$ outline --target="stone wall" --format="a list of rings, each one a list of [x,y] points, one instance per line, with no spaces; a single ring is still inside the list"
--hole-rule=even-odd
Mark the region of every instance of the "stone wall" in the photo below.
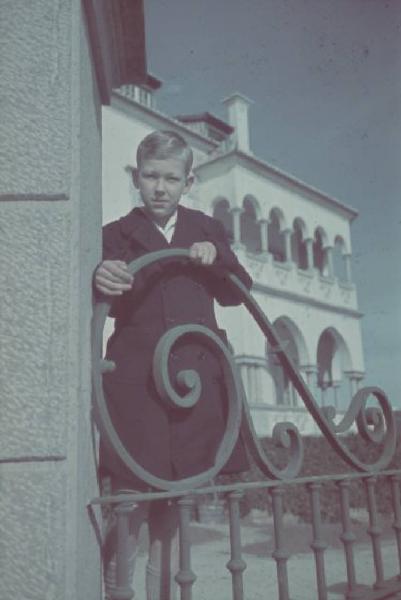
[[[2,98],[0,180],[0,430],[0,600],[100,600],[100,556],[94,528],[88,514],[87,503],[97,492],[95,458],[92,441],[90,411],[90,350],[91,276],[100,254],[101,196],[101,140],[100,107],[85,23],[79,0],[2,0],[1,5],[1,26],[2,52],[0,84]]]

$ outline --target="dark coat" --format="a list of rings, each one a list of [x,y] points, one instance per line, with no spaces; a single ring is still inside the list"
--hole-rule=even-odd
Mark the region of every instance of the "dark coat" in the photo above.
[[[221,366],[215,354],[197,339],[185,338],[175,346],[170,354],[169,365],[172,383],[176,373],[183,369],[194,369],[199,373],[202,383],[202,396],[193,408],[169,408],[160,400],[154,387],[151,371],[153,352],[160,337],[170,328],[180,324],[201,323],[224,338],[225,333],[217,327],[213,303],[215,297],[222,305],[234,305],[239,303],[234,290],[225,281],[227,270],[236,274],[249,289],[252,281],[231,250],[221,223],[199,211],[179,207],[176,229],[170,245],[140,208],[136,208],[123,218],[105,226],[103,232],[104,247],[103,259],[119,259],[128,262],[148,252],[171,248],[189,248],[194,242],[211,241],[218,251],[215,265],[205,267],[177,259],[155,263],[141,270],[135,277],[132,290],[117,298],[113,305],[112,315],[116,318],[114,332],[108,343],[107,358],[116,362],[116,371],[104,375],[104,385],[110,416],[125,446],[137,462],[156,476],[167,479],[188,477],[211,467],[225,427],[225,391],[222,379]],[[101,445],[100,463],[101,468],[123,479],[130,480],[128,472],[114,454]],[[242,442],[239,440],[223,472],[235,472],[247,469],[248,465]]]

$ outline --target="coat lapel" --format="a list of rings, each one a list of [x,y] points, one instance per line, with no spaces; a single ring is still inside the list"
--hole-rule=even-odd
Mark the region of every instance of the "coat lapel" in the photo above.
[[[174,234],[171,243],[172,247],[188,248],[195,242],[204,240],[201,229],[197,220],[189,210],[182,206],[178,206],[177,222]]]
[[[189,210],[182,206],[178,206],[177,222],[174,234],[170,244],[146,215],[141,208],[135,208],[125,217],[120,220],[121,231],[123,235],[131,245],[138,244],[143,248],[145,252],[151,252],[171,248],[188,248],[195,242],[204,241],[205,235],[198,217]]]
[[[169,247],[169,245],[167,241],[157,228],[144,213],[141,208],[136,208],[124,218],[122,219],[121,230],[124,236],[132,242],[135,242],[142,246],[147,252],[150,252],[165,249]]]

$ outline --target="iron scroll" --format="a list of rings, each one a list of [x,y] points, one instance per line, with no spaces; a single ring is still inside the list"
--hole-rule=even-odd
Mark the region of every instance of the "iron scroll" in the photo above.
[[[128,452],[122,443],[110,419],[103,390],[102,375],[115,366],[102,358],[104,324],[110,310],[111,302],[103,301],[95,305],[92,324],[92,372],[95,421],[104,440],[116,453],[131,472],[153,488],[172,491],[183,491],[206,484],[218,474],[231,454],[237,440],[240,430],[246,445],[257,465],[266,476],[273,479],[293,479],[299,474],[303,460],[303,446],[301,437],[295,425],[288,422],[276,424],[273,430],[273,439],[288,450],[288,462],[284,468],[278,469],[270,460],[260,445],[253,426],[240,375],[231,354],[215,333],[203,326],[194,324],[182,325],[168,330],[158,342],[153,359],[153,375],[159,395],[167,402],[185,408],[197,402],[202,383],[196,371],[184,371],[179,374],[181,388],[185,386],[186,392],[182,395],[178,394],[169,378],[167,366],[168,355],[174,343],[181,337],[190,333],[200,336],[223,357],[225,381],[228,397],[228,411],[226,427],[212,467],[196,476],[174,481],[162,479],[145,470]],[[363,388],[356,393],[340,423],[335,425],[335,407],[319,407],[295,366],[286,352],[270,322],[248,290],[236,276],[227,273],[227,285],[232,285],[241,300],[263,333],[317,425],[332,447],[345,462],[359,471],[372,472],[386,468],[395,452],[396,440],[395,421],[389,400],[381,389],[374,387]],[[371,443],[382,444],[380,455],[375,462],[367,464],[351,453],[338,435],[350,430],[355,422],[362,437]],[[189,260],[189,250],[175,249],[149,253],[128,264],[129,271],[134,275],[150,264],[167,259]],[[367,407],[367,401],[372,395],[378,400],[379,407]]]

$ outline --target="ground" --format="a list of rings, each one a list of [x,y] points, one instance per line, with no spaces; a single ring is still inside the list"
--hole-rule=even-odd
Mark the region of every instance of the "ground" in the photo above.
[[[194,522],[191,526],[192,550],[191,556],[192,568],[197,578],[193,588],[193,600],[232,600],[231,575],[225,566],[230,557],[228,524],[201,524]],[[273,600],[278,599],[276,563],[271,556],[274,546],[273,524],[271,518],[267,514],[255,512],[241,521],[242,555],[248,566],[243,575],[245,600]],[[300,523],[288,515],[285,520],[285,540],[286,548],[291,554],[288,564],[289,587],[291,600],[313,600],[317,599],[314,558],[309,545],[312,539],[312,533],[310,524]],[[337,524],[324,524],[322,534],[329,547],[324,553],[326,576],[329,591],[328,600],[343,600],[346,589],[346,569],[342,543],[339,537],[342,528]],[[375,576],[370,539],[366,531],[368,526],[366,516],[362,514],[353,519],[353,530],[357,538],[354,548],[357,581],[361,584],[361,600],[365,598],[364,590],[375,581]],[[390,522],[383,521],[382,552],[385,578],[392,578],[400,572],[400,568],[393,530]],[[135,588],[136,600],[144,600],[144,575],[146,560],[146,531],[142,536],[140,553],[137,566]]]

